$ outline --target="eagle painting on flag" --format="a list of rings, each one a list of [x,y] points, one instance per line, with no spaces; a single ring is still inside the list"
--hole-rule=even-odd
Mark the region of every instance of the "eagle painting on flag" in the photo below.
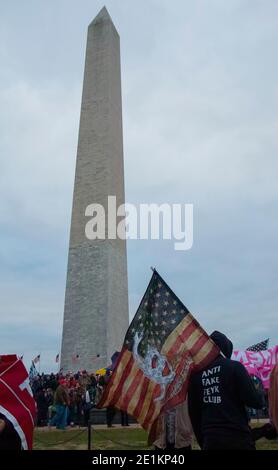
[[[152,277],[134,318],[126,334],[123,346],[111,378],[98,405],[98,408],[114,407],[123,411],[134,417],[149,434],[149,444],[154,441],[159,431],[159,417],[169,409],[183,402],[186,396],[191,372],[202,369],[214,359],[219,353],[219,349],[213,342],[188,310],[169,287],[155,269]]]

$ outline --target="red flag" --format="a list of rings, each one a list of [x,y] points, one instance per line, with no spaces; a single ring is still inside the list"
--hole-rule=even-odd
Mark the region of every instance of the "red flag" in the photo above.
[[[36,405],[31,392],[28,373],[22,361],[15,355],[4,355],[0,357],[0,413],[4,415],[13,425],[21,440],[22,446],[24,450],[31,450],[32,448],[34,422],[36,411]]]

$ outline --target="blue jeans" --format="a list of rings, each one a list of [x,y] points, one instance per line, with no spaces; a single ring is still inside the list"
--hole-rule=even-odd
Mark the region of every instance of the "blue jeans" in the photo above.
[[[68,411],[68,407],[64,405],[55,405],[56,411],[56,412],[55,416],[51,419],[50,424],[53,426],[57,425],[56,426],[57,429],[61,429],[63,430],[66,428],[67,424]]]

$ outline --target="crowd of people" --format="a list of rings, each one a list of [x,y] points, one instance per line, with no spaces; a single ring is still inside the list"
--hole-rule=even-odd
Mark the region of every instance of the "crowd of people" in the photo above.
[[[263,436],[272,438],[277,436],[276,428],[273,424],[273,418],[277,410],[268,415],[268,392],[264,390],[261,380],[255,377],[250,377],[243,365],[239,362],[230,360],[233,346],[230,340],[223,333],[215,332],[210,336],[220,349],[220,355],[204,369],[191,377],[188,394],[186,401],[165,413],[161,418],[160,428],[161,432],[154,443],[156,449],[170,449],[191,450],[193,434],[202,449],[234,448],[245,449],[254,449],[256,440]],[[91,410],[97,405],[113,371],[108,368],[105,375],[90,374],[84,370],[75,374],[63,374],[36,375],[30,382],[37,405],[37,426],[55,426],[59,429],[64,429],[69,425],[87,426],[90,419]],[[249,423],[251,419],[258,410],[263,410],[260,417],[269,417],[271,421],[267,425],[259,429],[251,430]],[[111,428],[115,412],[115,408],[107,408],[106,412],[107,426]],[[128,414],[121,412],[123,426],[128,426]],[[275,383],[273,375],[271,383]],[[271,394],[276,396],[277,390]]]
[[[240,362],[231,360],[233,346],[230,340],[222,333],[216,331],[211,334],[211,338],[218,347],[218,355],[202,369],[194,371],[190,376],[188,392],[185,396],[183,402],[167,410],[159,416],[159,425],[154,447],[159,450],[172,449],[191,450],[194,436],[201,449],[207,450],[230,449],[254,450],[258,439],[264,437],[271,440],[278,438],[278,363],[273,369],[270,376],[270,389],[265,391],[260,380],[250,377],[246,369]],[[91,374],[84,370],[76,373],[36,374],[29,380],[37,406],[37,426],[52,426],[64,430],[68,426],[86,426],[90,423],[91,412],[98,404],[106,387],[108,386],[112,371],[108,368],[105,375]],[[4,415],[0,413],[0,448],[21,448],[21,442],[12,422]],[[263,410],[268,410],[266,423],[261,426],[251,427],[252,410]],[[115,413],[115,408],[106,408],[107,427],[111,427]],[[128,426],[128,414],[121,412],[122,426]]]
[[[59,429],[64,429],[68,426],[87,426],[90,418],[91,411],[97,404],[110,378],[111,372],[108,368],[106,375],[90,374],[85,370],[73,374],[69,372],[65,375],[60,373],[42,374],[35,375],[30,381],[31,386],[34,398],[37,404],[37,426],[55,426]],[[107,422],[107,426],[111,428],[115,412],[114,409],[108,408],[106,414]],[[122,426],[128,425],[128,421],[126,416],[122,416]]]

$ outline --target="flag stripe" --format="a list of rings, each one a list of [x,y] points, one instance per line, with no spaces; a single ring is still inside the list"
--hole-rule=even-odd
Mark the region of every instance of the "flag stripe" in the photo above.
[[[154,390],[157,384],[155,382],[151,381],[149,381],[149,384],[145,399],[143,408],[142,409],[140,414],[137,419],[139,423],[144,422],[144,421],[147,415],[151,402],[153,398]]]
[[[114,400],[115,402],[115,398],[117,402],[119,396],[121,395],[124,384],[132,369],[134,364],[134,360],[132,354],[128,351],[126,354],[126,360],[127,362],[125,367],[123,361],[121,364],[123,372],[119,374],[119,378],[117,382],[115,382],[114,387]]]
[[[211,340],[208,340],[200,350],[195,356],[195,366],[196,370],[200,370],[217,357],[219,353],[219,350]]]
[[[165,342],[161,350],[162,354],[167,354],[174,355],[182,343],[183,343],[187,336],[191,334],[195,327],[194,322],[192,317],[189,313],[179,324],[174,330],[168,337]]]
[[[137,368],[136,372],[133,373],[136,375],[130,375],[130,376],[127,380],[126,385],[125,387],[127,391],[126,394],[122,393],[122,396],[119,397],[118,403],[124,408],[128,405],[131,413],[132,413],[132,400],[133,400],[137,390],[139,389],[139,386],[140,382],[144,375],[142,371]]]
[[[141,386],[140,396],[133,414],[135,419],[139,419],[138,418],[142,410],[146,396],[146,395],[150,381],[150,379],[146,377],[145,377]]]
[[[111,401],[116,390],[121,380],[122,376],[122,372],[128,364],[130,360],[134,361],[133,360],[131,352],[126,349],[122,349],[121,356],[117,366],[112,376],[108,385],[105,390],[103,395],[98,405],[100,408],[103,407],[109,406],[110,401]],[[117,399],[119,396],[118,394]]]
[[[133,415],[134,411],[135,410],[140,399],[142,385],[144,382],[145,377],[143,371],[142,374],[140,376],[139,382],[137,382],[135,381],[132,388],[134,388],[135,389],[133,395],[129,404],[128,409],[129,414]]]
[[[193,347],[200,339],[203,335],[203,332],[198,329],[194,329],[194,331],[189,335],[191,336],[187,336],[186,340],[180,346],[180,347],[177,352],[177,355],[180,355],[184,353],[182,352],[189,351],[192,356],[191,352]]]
[[[195,363],[196,363],[196,358],[198,358],[198,354],[202,347],[206,345],[208,343],[208,339],[207,336],[202,333],[201,334],[197,340],[192,346],[190,352],[192,356]]]
[[[126,396],[128,396],[129,389],[130,387],[133,383],[133,381],[137,379],[137,374],[141,375],[142,375],[142,371],[141,374],[140,373],[140,371],[139,371],[135,361],[133,360],[132,367],[129,374],[126,379],[122,386],[121,392],[118,398],[118,401],[124,401]]]
[[[173,351],[174,349],[174,354],[178,355],[182,353],[185,348],[187,349],[187,350],[191,348],[191,346],[195,340],[195,336],[191,336],[197,334],[195,333],[201,334],[199,333],[203,334],[198,330],[196,330],[196,327],[193,320],[192,322],[184,331],[179,337],[177,343],[173,345],[172,350]]]
[[[157,407],[157,402],[153,401],[155,400],[155,398],[159,397],[160,393],[160,385],[157,384],[154,389],[152,396],[152,399],[150,404],[145,418],[142,424],[142,426],[143,428],[148,430],[150,426],[150,422],[151,422],[155,412],[155,410]]]

